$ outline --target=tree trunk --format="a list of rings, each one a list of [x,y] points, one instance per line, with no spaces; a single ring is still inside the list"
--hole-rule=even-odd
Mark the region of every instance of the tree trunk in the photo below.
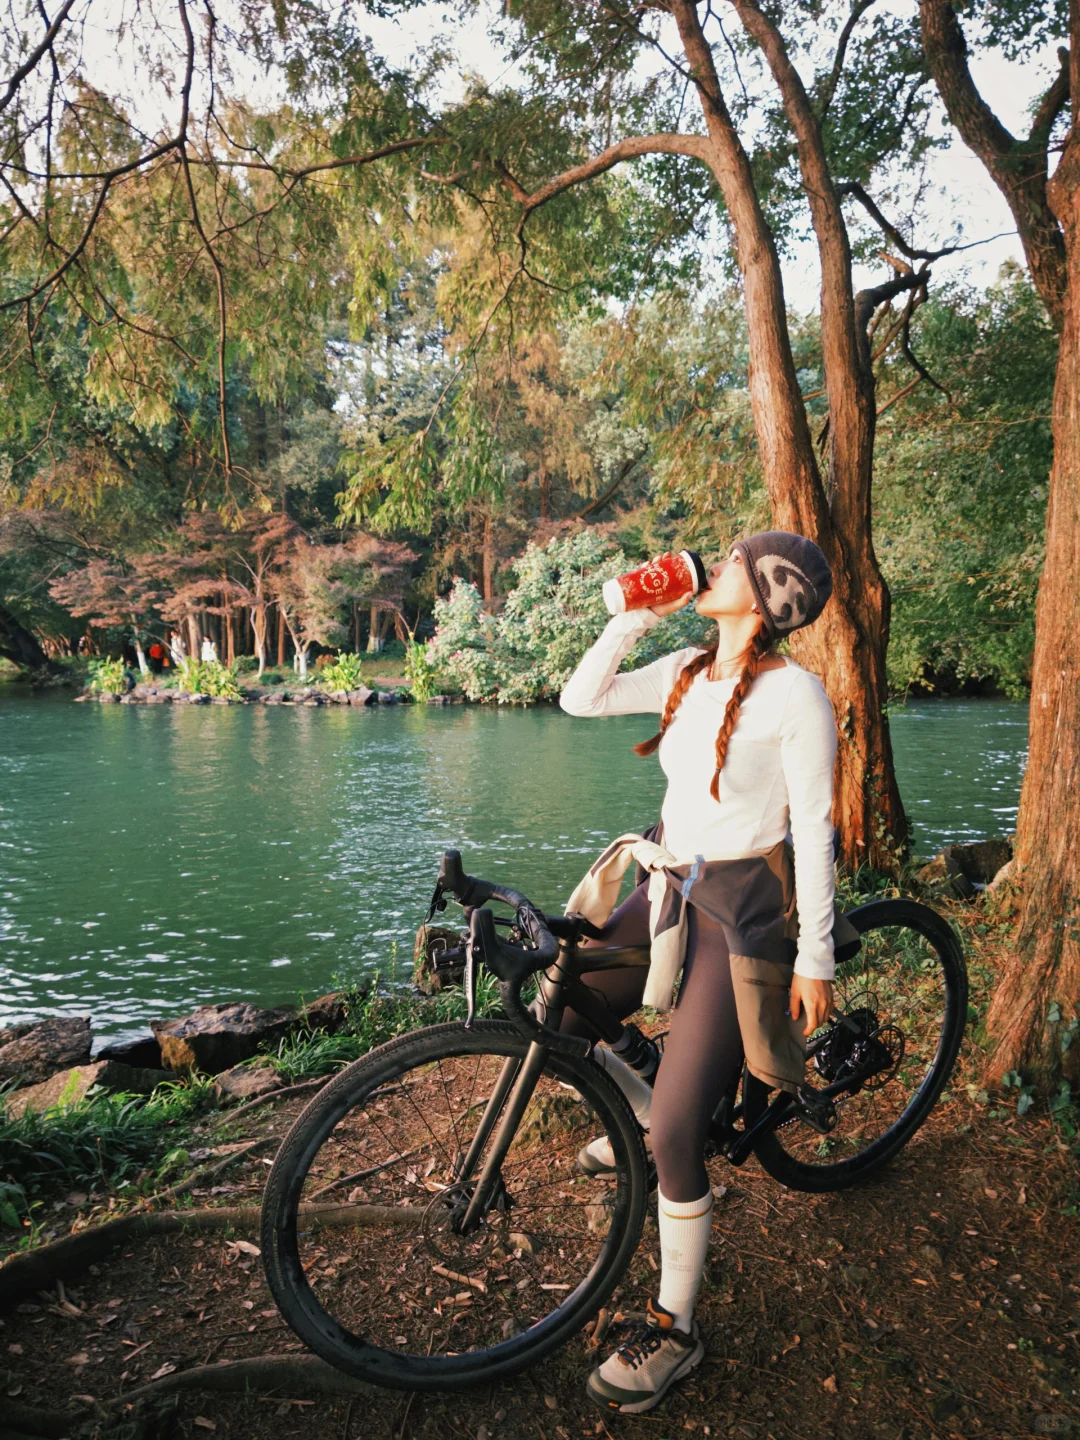
[[[985,1076],[993,1084],[1012,1069],[1044,1090],[1062,1075],[1074,1085],[1080,1083],[1080,1042],[1063,1048],[1063,1028],[1080,1013],[1080,865],[1076,859],[1080,824],[1080,606],[1076,579],[1080,576],[1080,127],[1074,98],[1072,133],[1047,193],[1065,234],[1067,281],[1053,408],[1054,457],[1050,480],[1046,532],[1046,558],[1038,592],[1030,716],[1029,758],[1022,790],[1015,853],[1015,871],[1024,893],[1016,938],[987,1015],[986,1030],[994,1045]],[[1072,9],[1072,95],[1080,94],[1080,17],[1075,0]],[[1060,1007],[1061,1021],[1049,1019],[1054,1001]]]
[[[539,470],[539,517],[542,521],[549,519],[550,509],[550,474],[547,468],[545,460],[541,458]]]
[[[370,605],[369,620],[369,635],[366,649],[368,654],[377,654],[382,650],[381,613],[379,607],[374,603]]]
[[[137,631],[133,621],[132,638],[137,660],[138,667],[141,675],[148,676],[151,672]]]
[[[352,606],[353,614],[354,653],[359,654],[361,645],[360,624],[359,607],[355,599]]]
[[[29,669],[40,669],[48,667],[50,662],[37,638],[23,626],[7,607],[0,603],[0,655],[18,666]]]
[[[309,646],[298,644],[295,648],[295,658],[297,671],[301,680],[306,679],[308,674]]]
[[[496,559],[493,532],[494,528],[491,510],[489,508],[484,521],[482,562],[483,560],[483,598],[486,606],[490,607],[494,599],[493,582]]]
[[[277,643],[277,664],[280,668],[285,662],[285,624],[283,612],[279,603],[278,608]]]
[[[780,268],[775,243],[759,202],[750,164],[723,99],[711,52],[700,28],[696,7],[685,0],[673,0],[672,6],[713,145],[709,161],[734,227],[737,261],[743,277],[750,350],[750,400],[775,527],[812,537],[827,556],[834,578],[834,595],[816,625],[791,637],[795,659],[821,676],[835,711],[841,739],[835,776],[833,820],[839,830],[843,862],[894,870],[907,835],[896,779],[885,713],[885,648],[888,636],[888,594],[870,542],[870,467],[873,437],[872,413],[859,386],[857,339],[853,331],[849,249],[831,180],[825,170],[832,205],[811,201],[823,268],[823,320],[829,343],[830,400],[843,441],[832,444],[835,517],[822,483],[790,346]],[[799,159],[806,165],[813,161],[812,135],[802,134]],[[758,12],[739,6],[748,30]],[[757,36],[765,49],[766,33]]]
[[[255,651],[257,659],[257,676],[261,677],[266,669],[267,615],[266,604],[260,601],[251,607],[250,615]]]

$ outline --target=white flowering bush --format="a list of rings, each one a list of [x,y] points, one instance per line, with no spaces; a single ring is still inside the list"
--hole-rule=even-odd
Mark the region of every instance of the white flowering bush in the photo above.
[[[554,539],[543,547],[531,544],[513,566],[517,583],[499,616],[487,615],[476,587],[458,578],[448,598],[435,603],[436,636],[428,645],[428,659],[443,676],[458,685],[469,698],[507,703],[526,703],[559,694],[587,648],[594,642],[609,618],[600,592],[604,580],[632,568],[632,563],[611,538],[586,529],[575,536]],[[701,642],[709,627],[689,606],[639,640],[627,663],[638,666],[681,646]]]

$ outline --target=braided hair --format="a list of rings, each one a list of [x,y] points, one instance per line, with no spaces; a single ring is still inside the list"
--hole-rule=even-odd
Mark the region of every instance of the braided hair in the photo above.
[[[725,761],[729,740],[736,723],[741,705],[747,696],[764,660],[773,650],[774,641],[770,638],[763,624],[755,634],[747,650],[744,666],[727,704],[715,745],[716,767],[709,789],[712,799],[719,801],[719,776]],[[684,666],[671,690],[664,708],[658,734],[632,747],[637,754],[647,757],[657,749],[681,702],[697,675],[711,668],[719,648],[715,643]]]

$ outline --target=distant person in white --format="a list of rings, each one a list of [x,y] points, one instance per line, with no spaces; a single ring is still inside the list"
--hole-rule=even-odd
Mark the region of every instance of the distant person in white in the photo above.
[[[834,714],[820,678],[773,651],[777,640],[816,619],[832,591],[831,573],[821,549],[804,537],[772,530],[735,543],[695,599],[696,610],[717,622],[716,644],[679,650],[635,671],[616,673],[637,638],[695,597],[614,615],[569,679],[559,699],[565,712],[583,717],[652,712],[662,716],[658,735],[634,748],[644,755],[656,750],[668,783],[661,813],[662,844],[679,862],[744,860],[792,837],[800,934],[790,993],[791,1017],[804,1016],[806,1036],[827,1020],[833,1009],[834,832],[831,816],[837,736]],[[604,1408],[633,1413],[651,1409],[705,1354],[692,1313],[710,1239],[713,1196],[703,1159],[709,1120],[743,1060],[725,929],[695,901],[692,888],[687,893],[687,938],[682,981],[649,1105],[648,1137],[657,1171],[662,1268],[658,1301],[649,1300],[646,1320],[589,1377],[588,1394]],[[647,880],[614,911],[604,928],[605,944],[649,945]],[[585,983],[601,991],[620,1020],[639,1009],[645,969],[584,974]],[[596,1174],[614,1167],[607,1137],[600,1137],[583,1150],[579,1163]],[[584,1018],[567,1009],[562,1029],[596,1036]],[[739,873],[720,864],[710,865],[708,884],[722,886]]]
[[[201,659],[204,663],[218,660],[216,645],[210,638],[204,636],[201,645]]]

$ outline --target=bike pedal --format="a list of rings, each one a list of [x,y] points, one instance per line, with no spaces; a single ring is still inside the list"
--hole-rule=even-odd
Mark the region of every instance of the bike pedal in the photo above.
[[[837,1119],[835,1104],[831,1098],[821,1096],[811,1087],[800,1087],[796,1100],[796,1109],[799,1117],[819,1133],[828,1135],[835,1127]]]

